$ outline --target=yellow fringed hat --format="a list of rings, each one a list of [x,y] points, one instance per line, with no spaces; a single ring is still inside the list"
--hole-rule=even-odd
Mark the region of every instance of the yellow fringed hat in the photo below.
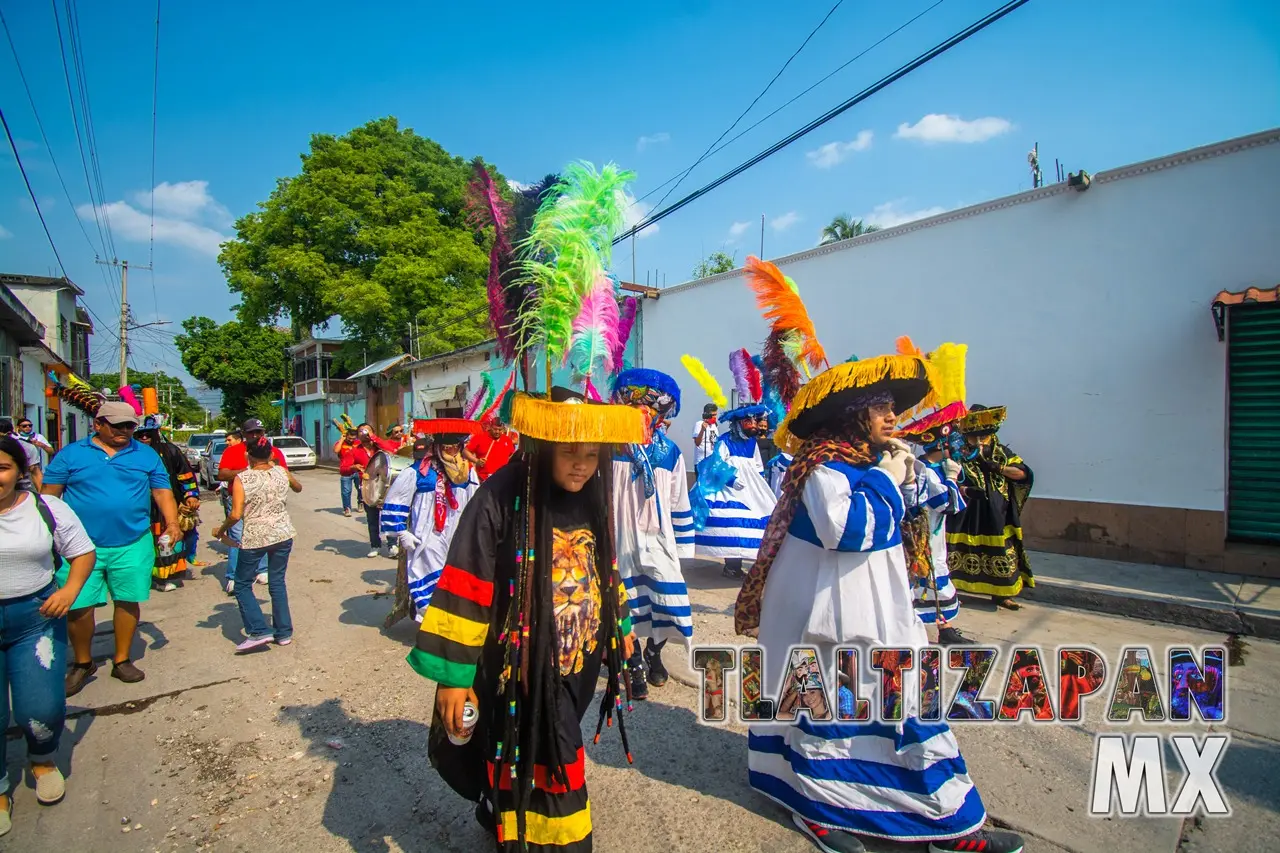
[[[990,407],[975,405],[970,409],[968,414],[960,422],[960,429],[963,434],[976,436],[993,435],[997,432],[1005,420],[1007,413],[1006,406]]]
[[[774,443],[790,453],[795,453],[803,442],[823,426],[841,416],[846,409],[861,398],[869,398],[882,393],[893,397],[895,412],[906,413],[923,404],[931,404],[935,373],[928,360],[917,354],[894,354],[863,360],[853,360],[831,367],[802,387],[793,400],[789,413],[780,425],[774,437]]]
[[[639,409],[624,405],[591,402],[567,388],[553,388],[550,399],[523,393],[516,393],[512,404],[511,427],[522,436],[549,442],[563,443],[641,444],[646,440],[644,417]]]

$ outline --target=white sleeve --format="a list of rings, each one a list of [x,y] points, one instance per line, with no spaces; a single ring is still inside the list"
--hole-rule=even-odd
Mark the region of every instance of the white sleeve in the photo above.
[[[54,538],[58,553],[65,559],[69,560],[96,551],[95,547],[75,512],[61,499],[51,496],[41,496],[38,500],[43,500],[50,510],[56,522]]]
[[[411,503],[416,492],[417,478],[416,466],[411,465],[400,472],[390,486],[384,499],[380,515],[381,533],[390,534],[402,532],[408,527]]]

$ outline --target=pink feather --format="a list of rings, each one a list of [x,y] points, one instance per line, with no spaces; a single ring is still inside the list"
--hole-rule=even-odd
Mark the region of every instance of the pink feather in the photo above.
[[[763,398],[763,390],[762,373],[745,349],[741,351],[746,358],[745,367],[750,393],[750,401],[753,405],[761,402]]]
[[[624,362],[624,355],[634,324],[637,315],[638,301],[637,297],[625,297],[618,327],[618,342],[613,352],[613,361],[615,369],[621,368]]]
[[[494,227],[494,239],[490,254],[490,266],[487,283],[490,322],[497,340],[499,352],[508,363],[514,358],[517,342],[514,317],[509,310],[503,278],[511,268],[513,252],[509,234],[512,217],[511,207],[494,186],[490,173],[481,161],[475,163],[475,174],[468,186],[466,200],[468,220],[477,229]]]
[[[484,402],[486,386],[482,383],[473,394],[466,404],[463,415],[464,419],[475,419],[475,416]]]
[[[566,354],[566,361],[572,361],[578,373],[589,378],[599,364],[607,373],[616,370],[615,353],[620,352],[619,342],[619,311],[612,280],[602,274],[584,299],[578,314],[573,323],[572,342]]]
[[[733,351],[730,355],[730,364],[731,372],[734,378],[738,397],[738,405],[745,405],[749,403],[750,389],[746,365],[750,363],[749,355],[745,349]]]
[[[143,406],[130,386],[122,386],[118,392],[121,400],[130,404],[134,410],[136,415],[142,416],[144,410]]]

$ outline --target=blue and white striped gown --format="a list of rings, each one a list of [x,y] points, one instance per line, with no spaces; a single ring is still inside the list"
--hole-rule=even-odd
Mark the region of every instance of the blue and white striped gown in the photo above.
[[[680,562],[682,556],[692,556],[692,522],[683,457],[674,443],[667,440],[660,451],[653,446],[639,448],[649,462],[655,489],[653,496],[645,499],[643,478],[636,477],[630,459],[618,454],[613,463],[613,498],[618,568],[627,592],[630,617],[637,636],[652,639],[656,643],[672,638],[688,646],[693,633],[691,605]],[[682,525],[686,532],[684,545],[680,542]]]
[[[695,533],[696,555],[703,558],[736,558],[752,561],[757,556],[764,532],[777,500],[763,474],[764,470],[757,442],[753,439],[738,439],[730,434],[721,436],[715,447],[715,452],[734,469],[735,478],[730,485],[706,497],[709,515],[704,529]]]
[[[764,649],[764,667],[771,681],[780,675],[792,646],[802,644],[817,648],[827,686],[838,684],[833,652],[838,645],[860,649],[859,695],[878,709],[880,692],[867,660],[870,646],[922,647],[928,644],[925,628],[914,612],[899,529],[905,508],[899,487],[879,468],[830,463],[815,469],[805,483],[800,504],[766,582],[758,641]],[[752,724],[749,734],[749,779],[752,787],[807,820],[833,829],[902,841],[942,840],[963,836],[982,826],[986,814],[949,726],[919,721],[918,679],[908,676],[904,680],[903,723],[810,723],[803,714],[797,723]],[[780,683],[773,682],[770,693],[780,696]]]
[[[383,534],[397,536],[408,529],[422,544],[405,552],[409,590],[416,622],[421,622],[444,567],[450,543],[466,503],[480,485],[476,473],[472,469],[468,483],[454,486],[453,492],[458,504],[457,510],[449,510],[443,531],[435,531],[434,512],[437,471],[433,466],[426,475],[420,475],[416,463],[400,472],[389,488],[381,512],[381,530]]]
[[[965,505],[956,482],[946,479],[940,463],[922,463],[917,464],[917,481],[907,492],[908,505],[923,506],[930,525],[930,544],[936,593],[927,579],[918,579],[912,584],[916,615],[926,624],[935,624],[940,610],[944,620],[950,622],[957,617],[960,605],[956,590],[951,581],[947,561],[946,516],[961,512]]]

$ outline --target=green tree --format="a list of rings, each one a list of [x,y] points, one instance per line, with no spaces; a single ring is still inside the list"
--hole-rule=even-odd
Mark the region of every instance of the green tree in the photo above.
[[[279,392],[261,392],[248,400],[246,406],[246,415],[257,418],[263,423],[268,435],[275,435],[281,433],[282,423],[282,408],[272,404],[279,399]]]
[[[694,281],[700,279],[732,270],[736,268],[736,256],[731,256],[721,251],[717,251],[710,254],[696,265],[692,273]]]
[[[824,245],[849,239],[865,234],[880,230],[880,226],[866,224],[861,220],[852,219],[847,215],[842,214],[834,217],[831,223],[823,229],[823,237],[820,245]]]
[[[184,333],[174,338],[184,366],[196,380],[222,392],[223,410],[236,422],[243,420],[249,411],[249,399],[264,392],[278,399],[286,378],[286,347],[292,342],[289,333],[273,327],[233,321],[220,325],[207,317],[192,317],[182,322]]]
[[[161,412],[170,417],[170,424],[175,426],[188,425],[204,425],[205,411],[198,401],[184,387],[181,380],[163,372],[151,373],[129,370],[129,384],[149,388],[156,388]],[[119,373],[93,373],[88,378],[88,383],[96,389],[108,389],[114,393],[119,387]]]
[[[237,237],[225,244],[219,258],[231,291],[240,295],[239,318],[244,323],[261,324],[289,316],[296,339],[337,317],[356,349],[374,358],[399,350],[415,321],[418,350],[426,356],[486,339],[485,290],[490,235],[477,235],[467,221],[464,198],[472,167],[431,140],[400,128],[394,117],[375,120],[342,136],[314,134],[298,175],[281,179],[268,199],[236,223]],[[506,187],[506,181],[495,175],[497,186]]]

